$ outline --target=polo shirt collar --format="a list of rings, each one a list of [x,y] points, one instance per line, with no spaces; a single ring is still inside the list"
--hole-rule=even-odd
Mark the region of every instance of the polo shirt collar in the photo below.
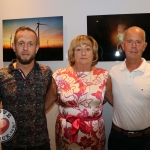
[[[11,63],[10,63],[8,67],[8,71],[9,73],[14,71],[17,70],[19,69],[15,69],[13,65],[14,62],[15,64],[16,60],[17,59],[13,59]],[[33,69],[36,70],[41,70],[38,62],[34,61],[34,65]]]
[[[136,69],[133,71],[139,71],[144,72],[147,64],[145,59],[144,58],[140,58],[142,59],[142,64]],[[120,68],[120,70],[124,70],[127,69],[126,65],[125,61],[126,63],[126,58],[121,65]]]

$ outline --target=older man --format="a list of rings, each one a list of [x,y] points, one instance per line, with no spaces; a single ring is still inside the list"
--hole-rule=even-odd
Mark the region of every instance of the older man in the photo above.
[[[110,70],[110,74],[112,82],[113,106],[113,120],[111,132],[109,137],[108,146],[109,150],[150,150],[150,64],[146,62],[142,55],[147,45],[145,41],[145,31],[138,27],[134,26],[129,28],[125,31],[123,40],[122,45],[123,50],[125,53],[126,57],[125,61],[115,66]]]

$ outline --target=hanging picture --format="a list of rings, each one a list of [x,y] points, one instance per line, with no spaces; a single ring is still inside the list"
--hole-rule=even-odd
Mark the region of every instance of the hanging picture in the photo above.
[[[150,17],[150,13],[144,13],[140,14],[127,14],[107,15],[103,15],[87,16],[87,34],[95,38],[95,39],[98,43],[99,47],[99,52],[98,50],[99,56],[99,61],[122,61],[125,59],[125,55],[123,51],[120,43],[122,42],[123,38],[124,31],[128,28],[132,26],[138,26],[145,30],[146,34],[146,42],[148,42],[148,44],[143,54],[143,56],[146,60],[150,60],[150,20],[149,22]]]
[[[38,38],[38,42],[40,47],[36,56],[36,60],[39,61],[59,61],[63,60],[63,17],[61,16],[58,16],[54,17],[47,17],[35,18],[19,19],[3,20],[3,61],[5,62],[10,61],[13,59],[15,59],[15,53],[13,52],[12,45],[13,42],[16,29],[20,27],[21,26],[27,26],[34,30],[37,34]]]

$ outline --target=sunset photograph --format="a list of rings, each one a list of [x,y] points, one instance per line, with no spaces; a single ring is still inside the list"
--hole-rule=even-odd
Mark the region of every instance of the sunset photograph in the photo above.
[[[15,59],[15,54],[13,51],[12,46],[13,41],[14,43],[14,39],[15,31],[21,26],[25,26],[29,27],[35,31],[37,35],[38,38],[39,50],[36,56],[36,60],[39,61],[56,61],[63,60],[63,17],[61,16],[57,16],[53,17],[47,17],[35,18],[15,19],[7,20],[3,20],[3,61],[5,62],[10,61],[13,59]]]

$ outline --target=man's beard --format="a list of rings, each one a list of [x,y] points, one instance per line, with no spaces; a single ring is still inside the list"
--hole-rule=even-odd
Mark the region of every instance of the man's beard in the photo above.
[[[17,54],[16,53],[16,58],[21,64],[26,65],[31,63],[35,58],[36,54],[32,55],[29,59],[23,59]]]

